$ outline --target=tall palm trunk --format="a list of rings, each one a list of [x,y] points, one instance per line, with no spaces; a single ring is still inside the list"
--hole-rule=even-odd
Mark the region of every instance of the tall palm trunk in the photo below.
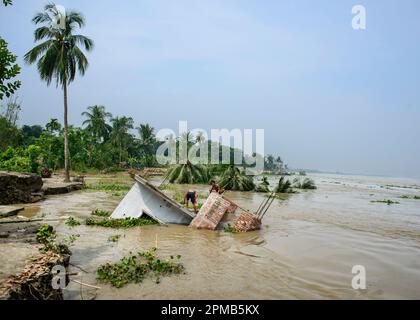
[[[64,95],[64,156],[65,178],[64,182],[70,182],[70,170],[69,157],[70,157],[68,141],[68,112],[67,91],[67,82],[65,78],[64,81],[63,87]]]

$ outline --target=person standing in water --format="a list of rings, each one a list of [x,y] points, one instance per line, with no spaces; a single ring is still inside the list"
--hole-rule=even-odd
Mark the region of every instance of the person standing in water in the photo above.
[[[193,205],[194,209],[194,210],[196,214],[198,213],[197,198],[198,198],[197,193],[196,191],[190,190],[185,194],[184,198],[184,202],[188,210],[189,202],[190,200]]]

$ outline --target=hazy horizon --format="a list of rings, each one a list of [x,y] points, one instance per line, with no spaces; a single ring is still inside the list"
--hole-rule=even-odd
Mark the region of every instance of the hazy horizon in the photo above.
[[[178,120],[188,120],[189,128],[265,129],[265,153],[280,155],[290,167],[354,174],[420,178],[420,105],[420,42],[419,2],[415,0],[391,1],[336,1],[318,0],[280,1],[234,0],[128,1],[117,4],[113,1],[60,0],[56,3],[83,13],[88,24],[79,33],[94,39],[96,45],[93,53],[87,54],[90,64],[85,76],[76,78],[69,88],[70,123],[80,127],[82,120],[81,113],[90,105],[104,105],[115,116],[124,115],[133,117],[137,125],[148,122],[157,129],[168,128],[178,131]],[[62,91],[41,81],[35,66],[26,66],[21,57],[34,46],[32,18],[48,1],[14,1],[13,6],[0,7],[0,35],[8,42],[10,50],[19,57],[22,86],[17,95],[22,103],[21,124],[45,124],[52,118],[62,119]],[[367,12],[367,30],[353,31],[351,8],[357,4],[365,5]]]

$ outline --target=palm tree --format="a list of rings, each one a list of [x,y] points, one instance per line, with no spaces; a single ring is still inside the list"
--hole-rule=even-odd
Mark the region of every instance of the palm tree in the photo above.
[[[293,193],[292,183],[288,180],[286,179],[282,176],[279,180],[278,186],[276,188],[275,192],[278,193]]]
[[[165,178],[171,183],[184,184],[190,184],[209,183],[209,176],[207,168],[203,166],[199,165],[195,165],[191,163],[188,159],[185,164],[179,164],[169,170]]]
[[[255,189],[255,185],[252,177],[247,175],[237,167],[233,165],[230,165],[223,174],[219,183],[222,188],[226,190],[241,191],[251,191]]]
[[[137,129],[140,137],[139,144],[141,149],[142,149],[145,161],[145,166],[149,167],[153,166],[156,162],[156,161],[154,153],[156,142],[156,137],[154,133],[154,128],[148,124],[141,124]]]
[[[43,25],[34,31],[35,42],[45,40],[45,41],[37,45],[24,56],[25,62],[31,64],[36,62],[41,79],[46,81],[49,86],[54,79],[57,85],[61,85],[64,95],[64,150],[65,182],[70,181],[70,171],[68,137],[68,103],[67,98],[68,94],[67,89],[69,84],[74,81],[77,71],[83,76],[88,66],[88,61],[82,50],[78,47],[80,46],[87,51],[91,51],[94,45],[92,40],[82,35],[77,35],[73,34],[77,27],[81,28],[85,25],[85,21],[81,14],[73,11],[67,12],[65,19],[65,28],[61,29],[54,27],[52,15],[56,7],[52,3],[45,6],[44,11],[36,14],[32,20],[36,25],[40,24]]]
[[[87,118],[83,123],[84,126],[86,126],[86,130],[91,133],[94,138],[96,143],[104,142],[109,138],[109,134],[112,128],[107,122],[107,119],[112,119],[112,114],[106,111],[105,107],[96,105],[94,106],[89,106],[88,109],[91,112],[84,112],[81,114]]]
[[[270,184],[267,177],[265,175],[262,179],[260,184],[256,187],[256,191],[259,192],[266,193],[270,191],[269,188]]]
[[[293,182],[293,185],[295,188],[307,190],[313,190],[317,189],[317,188],[314,181],[312,179],[308,178],[306,178],[302,181],[296,178]]]
[[[131,117],[127,117],[123,116],[124,117],[117,117],[112,120],[112,125],[113,123],[110,141],[119,151],[119,159],[120,165],[122,162],[122,155],[124,150],[126,150],[129,144],[133,137],[129,132],[130,129],[133,129],[134,123],[133,119]]]
[[[154,128],[148,124],[142,124],[137,128],[140,138],[140,144],[143,149],[143,150],[146,155],[150,155],[153,151],[153,148],[156,142],[156,137],[154,133]]]

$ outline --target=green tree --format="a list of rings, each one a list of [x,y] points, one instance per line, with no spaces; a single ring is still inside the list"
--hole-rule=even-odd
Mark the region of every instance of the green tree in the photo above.
[[[0,100],[2,100],[4,96],[9,97],[16,92],[17,89],[21,86],[21,82],[19,80],[13,81],[11,80],[14,78],[20,73],[20,68],[16,63],[15,64],[17,57],[10,52],[7,47],[7,42],[0,37]]]
[[[83,123],[84,126],[86,126],[86,130],[91,133],[94,139],[97,144],[104,142],[109,139],[109,134],[112,128],[107,122],[107,120],[112,118],[112,114],[106,111],[105,107],[96,105],[94,106],[89,106],[88,109],[89,112],[83,112],[82,115],[87,118]]]
[[[223,174],[220,181],[219,180],[219,185],[223,188],[227,190],[240,191],[251,191],[255,189],[255,185],[252,177],[247,175],[237,167],[231,164]]]
[[[189,160],[184,164],[179,164],[170,169],[167,174],[166,177],[170,183],[184,184],[188,184],[209,183],[209,177],[207,167],[199,165],[193,165]]]
[[[139,144],[140,147],[143,153],[145,160],[145,166],[150,167],[154,165],[156,161],[155,160],[155,155],[156,137],[154,132],[154,128],[148,124],[141,124],[137,129],[140,137]]]
[[[290,180],[286,179],[282,176],[279,180],[279,182],[275,190],[276,193],[293,193],[292,182],[291,184]]]
[[[36,141],[41,135],[43,131],[43,127],[39,125],[34,125],[30,126],[28,125],[24,125],[21,129],[21,137],[22,141],[21,144],[22,146],[27,147],[31,145],[36,143]]]
[[[51,119],[49,123],[46,124],[46,130],[53,134],[57,132],[60,132],[62,128],[61,129],[61,125],[58,121],[58,119]]]
[[[128,155],[127,148],[129,144],[133,141],[133,136],[129,132],[129,130],[133,129],[134,123],[133,119],[131,117],[127,117],[117,117],[112,120],[112,129],[111,134],[110,141],[113,145],[118,151],[118,158],[120,165],[123,161],[124,156],[123,154],[125,151],[127,157]]]
[[[17,99],[10,99],[5,106],[1,106],[4,111],[0,112],[0,152],[4,151],[10,146],[14,147],[18,145],[20,141],[21,137],[20,131],[17,127],[16,123],[18,119],[20,111],[21,110],[20,105],[17,101]]]
[[[75,80],[77,71],[82,75],[84,75],[88,66],[88,61],[80,46],[87,51],[93,50],[93,41],[85,36],[73,34],[77,28],[81,28],[85,25],[85,21],[82,15],[78,12],[70,11],[66,13],[64,29],[54,28],[52,15],[55,9],[55,5],[51,3],[45,6],[44,11],[36,14],[32,21],[37,25],[41,24],[42,26],[36,29],[34,34],[35,38],[35,42],[46,40],[36,46],[25,55],[25,60],[28,64],[32,64],[36,62],[41,79],[46,81],[49,86],[54,79],[57,85],[61,85],[64,95],[64,137],[65,181],[70,181],[70,172],[68,136],[68,85]]]
[[[9,146],[15,146],[19,143],[20,135],[19,129],[15,125],[11,123],[4,117],[0,115],[0,152],[2,152],[6,150]]]
[[[264,176],[261,181],[259,185],[256,188],[256,190],[257,192],[266,193],[270,191],[269,188],[270,184],[267,177]]]

